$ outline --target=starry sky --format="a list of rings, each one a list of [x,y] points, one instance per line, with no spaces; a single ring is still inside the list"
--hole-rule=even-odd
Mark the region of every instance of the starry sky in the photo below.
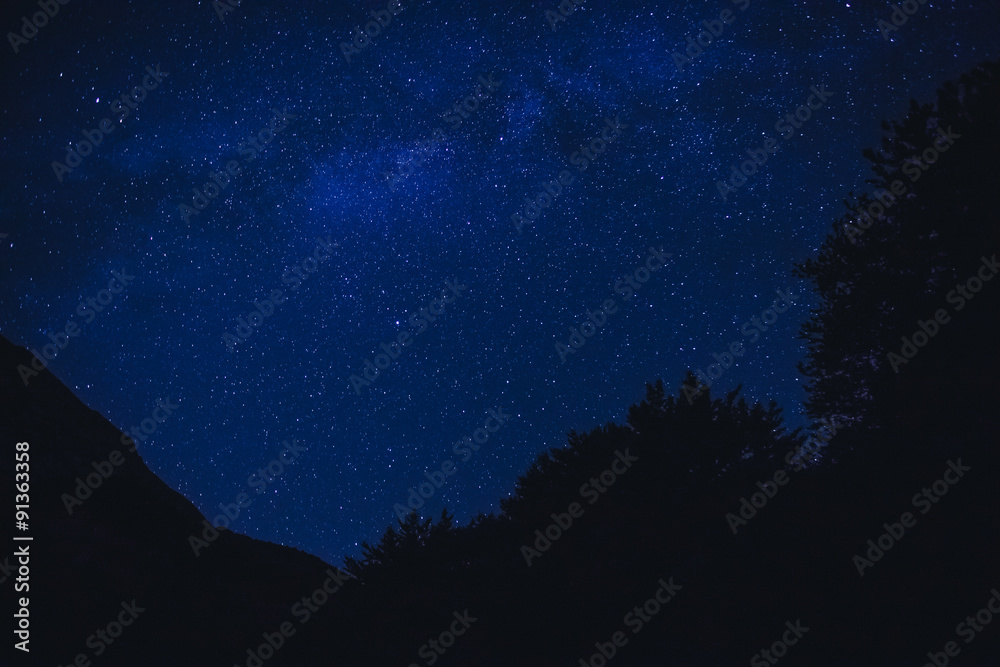
[[[565,444],[565,434],[620,420],[657,377],[676,390],[686,368],[705,368],[735,340],[748,350],[715,384],[724,391],[742,382],[747,398],[779,401],[791,426],[805,425],[798,328],[814,301],[791,267],[815,252],[850,192],[866,192],[869,173],[860,151],[880,142],[880,120],[904,116],[910,97],[929,102],[937,86],[998,53],[996,1],[931,1],[885,38],[877,25],[894,11],[884,2],[720,0],[667,3],[613,2],[549,2],[461,3],[426,0],[291,3],[245,0],[240,5],[69,1],[30,39],[3,46],[0,202],[0,310],[4,336],[39,351],[71,321],[80,328],[48,366],[89,405],[126,431],[152,416],[160,398],[178,406],[138,448],[150,468],[210,517],[244,491],[254,499],[231,527],[252,536],[301,548],[335,564],[381,535],[413,487],[449,459],[456,469],[423,508],[430,515],[447,506],[461,522],[497,507],[538,452]],[[772,137],[779,148],[724,201],[715,183]],[[753,343],[740,329],[776,300],[776,288],[803,295]],[[792,136],[783,137],[775,123],[811,98],[813,85],[832,94]],[[305,450],[258,494],[247,481],[293,441]],[[562,360],[556,348],[609,299],[615,300],[602,326]],[[731,21],[690,62],[674,57],[725,9]],[[495,429],[481,447],[462,462],[453,445],[488,425]],[[36,5],[18,2],[3,15],[3,31],[17,31]],[[373,380],[359,381],[384,344],[397,356]],[[671,257],[659,270],[644,274],[651,247]],[[85,131],[102,139],[85,157]]]

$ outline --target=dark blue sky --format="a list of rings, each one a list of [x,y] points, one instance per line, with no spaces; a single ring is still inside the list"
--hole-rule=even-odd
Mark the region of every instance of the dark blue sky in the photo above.
[[[85,3],[71,0],[28,42],[2,55],[4,154],[0,184],[0,303],[4,336],[37,351],[72,320],[81,330],[49,365],[86,403],[126,431],[152,415],[160,398],[179,405],[139,449],[150,468],[210,516],[245,490],[255,500],[232,525],[236,531],[304,549],[334,563],[380,535],[412,487],[450,458],[456,469],[426,507],[437,514],[444,503],[463,521],[498,504],[539,451],[564,444],[566,433],[620,420],[658,376],[675,389],[686,368],[704,368],[733,341],[747,342],[747,353],[717,383],[724,391],[741,382],[749,399],[777,399],[793,426],[802,424],[799,326],[813,300],[807,293],[753,344],[740,327],[773,303],[776,289],[805,290],[790,269],[815,251],[850,191],[863,192],[868,172],[860,151],[879,142],[881,120],[904,116],[910,97],[929,102],[937,85],[998,54],[995,28],[1000,10],[994,1],[926,3],[886,41],[876,23],[893,12],[883,3],[793,2],[584,3],[552,28],[546,15],[557,3],[454,3],[412,0],[348,63],[341,46],[387,2],[293,4],[248,0],[220,19],[212,4]],[[779,147],[747,182],[723,201],[715,184],[771,136]],[[615,301],[605,324],[563,363],[555,347],[609,298]],[[293,439],[306,450],[259,496],[246,482]],[[51,166],[106,117],[114,129],[60,181]],[[725,8],[734,20],[680,72],[673,55]],[[403,331],[411,335],[398,357],[358,394],[349,380]],[[284,301],[230,352],[223,337],[276,289]],[[565,170],[572,178],[551,204],[519,232],[511,219]],[[775,123],[810,99],[812,85],[832,93],[792,137],[783,138]],[[512,414],[466,462],[452,446],[483,426],[493,409]],[[186,221],[179,207],[229,164],[223,192]],[[623,279],[645,265],[651,245],[672,256],[629,300]],[[617,116],[621,133],[582,169],[581,151]],[[112,105],[147,76],[147,66],[166,74],[134,107]],[[3,30],[19,30],[27,4],[7,12]],[[117,294],[100,294],[121,271],[135,277]],[[77,309],[82,300],[110,298],[100,313]]]

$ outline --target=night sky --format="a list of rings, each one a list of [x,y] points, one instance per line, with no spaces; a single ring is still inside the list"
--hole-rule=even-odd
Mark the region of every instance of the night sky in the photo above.
[[[892,15],[889,4],[822,1],[602,2],[558,3],[450,3],[435,1],[372,2],[296,4],[249,0],[224,11],[219,4],[68,1],[31,39],[4,44],[0,235],[2,334],[38,352],[72,322],[80,328],[48,366],[85,402],[126,432],[152,416],[160,398],[178,405],[138,449],[150,468],[211,518],[243,491],[254,499],[231,528],[338,562],[384,532],[413,486],[451,459],[456,469],[423,509],[436,516],[446,504],[460,522],[496,508],[538,452],[565,444],[565,433],[621,420],[649,382],[661,377],[674,393],[687,368],[704,369],[735,340],[748,351],[712,388],[726,391],[742,382],[748,399],[778,400],[791,426],[805,425],[798,328],[814,301],[791,267],[815,252],[850,192],[866,192],[867,167],[861,151],[880,142],[880,121],[904,116],[911,98],[930,102],[936,87],[997,53],[998,3],[931,1],[885,40],[877,22]],[[771,137],[777,149],[758,170],[723,200],[716,183]],[[801,296],[756,341],[743,325],[773,304],[778,289]],[[674,55],[725,9],[731,20],[691,62]],[[248,478],[294,442],[303,449],[277,479],[250,487]],[[775,124],[815,97],[812,87],[830,94],[793,135]],[[2,29],[15,32],[37,7],[28,3],[6,10]],[[390,22],[354,51],[355,28],[376,19]],[[101,142],[79,161],[66,150],[87,132]],[[594,334],[573,349],[571,327]],[[489,435],[478,451],[456,441]]]

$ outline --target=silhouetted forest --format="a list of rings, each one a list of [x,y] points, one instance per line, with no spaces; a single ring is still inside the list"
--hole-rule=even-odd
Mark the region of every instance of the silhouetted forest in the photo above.
[[[662,381],[648,387],[646,401],[630,409],[627,423],[569,436],[567,446],[544,455],[525,473],[499,516],[486,516],[457,529],[446,515],[434,522],[412,516],[366,548],[364,559],[346,563],[393,637],[407,638],[386,647],[373,633],[365,651],[350,658],[362,665],[367,651],[386,651],[374,664],[417,662],[414,651],[448,619],[450,609],[470,609],[481,619],[440,664],[571,665],[595,652],[594,643],[609,641],[628,611],[651,597],[659,579],[672,577],[684,588],[614,659],[623,664],[714,665],[744,663],[779,636],[786,620],[802,619],[810,632],[788,653],[797,664],[920,664],[951,639],[958,622],[986,605],[990,589],[1000,583],[997,486],[998,404],[998,285],[986,281],[971,299],[949,294],[1000,251],[996,195],[1000,138],[1000,67],[992,62],[941,88],[936,104],[913,105],[904,121],[883,124],[883,146],[864,155],[872,165],[871,192],[890,191],[898,179],[906,188],[878,217],[858,220],[857,208],[869,209],[874,196],[849,197],[817,257],[796,268],[813,285],[822,303],[802,329],[809,353],[800,368],[810,378],[808,414],[839,427],[816,463],[797,471],[784,458],[806,438],[783,430],[777,406],[749,406],[734,393],[720,398],[703,392],[690,406],[679,386],[667,396]],[[529,567],[521,551],[574,500],[583,504],[584,514]],[[725,517],[782,468],[788,471],[788,482],[734,535]],[[883,557],[860,575],[853,559],[907,510],[917,521]],[[608,467],[620,449],[639,460],[591,506],[579,487]],[[941,308],[951,317],[896,373],[888,359]],[[959,460],[972,470],[926,512],[910,501]],[[963,647],[963,664],[975,664],[969,655],[1000,656],[1000,627]],[[357,632],[373,631],[356,608]]]
[[[788,622],[809,628],[781,660],[800,665],[923,665],[950,640],[962,649],[955,665],[996,665],[1000,655],[1000,618],[965,643],[955,626],[984,607],[1000,581],[998,330],[999,280],[986,279],[1000,247],[996,191],[1000,169],[1000,63],[987,63],[940,89],[934,104],[913,104],[904,120],[884,123],[883,145],[864,154],[873,167],[869,193],[901,191],[892,197],[846,193],[846,213],[834,223],[818,255],[795,269],[812,284],[820,304],[803,328],[810,429],[787,431],[778,405],[749,404],[735,391],[720,397],[707,389],[689,403],[682,386],[696,384],[691,373],[648,385],[644,402],[629,408],[627,422],[569,435],[566,445],[537,458],[496,513],[458,527],[447,512],[437,517],[408,516],[343,566],[350,579],[303,625],[287,610],[323,583],[325,566],[308,556],[228,534],[202,558],[194,559],[183,537],[198,522],[184,501],[162,492],[159,523],[121,513],[146,493],[123,475],[73,517],[66,517],[56,491],[51,510],[60,550],[45,557],[45,566],[70,572],[42,598],[64,606],[65,628],[51,629],[53,646],[81,645],[91,625],[68,600],[87,597],[86,605],[137,597],[120,586],[122,577],[171,609],[129,639],[127,662],[118,651],[102,664],[247,665],[247,651],[286,620],[297,630],[263,665],[435,665],[547,667],[583,665],[620,630],[628,641],[606,662],[618,665],[743,665],[783,636]],[[43,441],[39,430],[62,387],[50,378],[23,388],[15,369],[27,353],[5,344],[3,400],[18,407],[12,437]],[[915,521],[879,558],[860,568],[857,558],[907,511]],[[91,459],[75,454],[41,463],[58,492]],[[66,417],[112,449],[120,436],[81,406]],[[661,590],[663,580],[677,589],[655,614],[632,612]],[[132,556],[106,562],[92,555],[107,549],[108,534]],[[442,654],[426,645],[451,627],[464,630]],[[39,655],[66,662],[73,653],[39,648]],[[884,212],[866,220],[854,213],[877,202]],[[829,442],[792,459],[810,438]],[[936,495],[933,483],[944,478],[948,492]]]

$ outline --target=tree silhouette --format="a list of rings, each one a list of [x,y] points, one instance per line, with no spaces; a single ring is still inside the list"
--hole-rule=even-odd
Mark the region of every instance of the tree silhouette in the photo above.
[[[902,122],[882,123],[887,133],[880,149],[864,151],[876,177],[869,180],[878,194],[903,186],[902,196],[866,195],[845,204],[851,212],[859,208],[883,213],[867,220],[850,213],[836,221],[818,256],[797,266],[797,274],[813,282],[821,304],[801,331],[809,351],[799,369],[809,377],[807,408],[810,417],[848,423],[857,431],[887,432],[917,423],[926,425],[929,415],[981,405],[988,382],[972,389],[968,379],[983,376],[984,363],[995,368],[995,358],[963,358],[963,353],[992,346],[973,330],[994,323],[996,293],[983,289],[983,297],[962,312],[954,312],[945,298],[950,289],[974,275],[982,256],[991,257],[1000,247],[995,211],[996,152],[1000,145],[996,116],[1000,98],[1000,64],[986,63],[953,83],[943,85],[934,104],[911,103],[909,115]],[[939,335],[913,358],[894,362],[889,352],[899,354],[905,337],[909,337],[940,308],[950,311],[955,323],[941,325]],[[935,158],[934,146],[948,148]]]

